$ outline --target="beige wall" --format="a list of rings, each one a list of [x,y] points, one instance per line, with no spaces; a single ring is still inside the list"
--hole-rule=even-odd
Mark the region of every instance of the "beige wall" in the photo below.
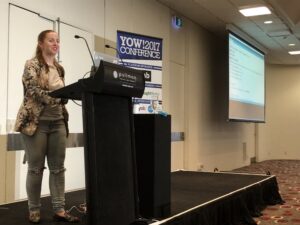
[[[172,131],[185,131],[185,142],[176,143],[172,143],[172,169],[179,169],[211,171],[216,167],[220,170],[228,170],[250,164],[250,158],[254,156],[255,151],[254,124],[238,123],[230,123],[226,121],[227,111],[227,91],[226,87],[227,82],[226,78],[227,74],[226,61],[226,41],[208,32],[191,21],[184,19],[184,25],[180,30],[170,29],[170,75],[167,90],[170,94],[168,99],[169,105],[169,111],[172,116]]]
[[[6,147],[5,140],[6,142],[6,137],[4,135],[0,135],[0,203],[5,201],[5,194],[6,192],[5,183],[6,161],[6,153],[5,149]]]
[[[113,44],[116,40],[116,31],[120,30],[138,33],[151,36],[163,38],[163,98],[164,110],[172,115],[172,132],[185,132],[186,138],[185,142],[172,142],[172,170],[185,168],[183,169],[199,170],[199,164],[203,165],[203,170],[211,170],[215,167],[224,170],[235,168],[248,164],[250,153],[253,149],[253,124],[230,124],[226,122],[226,101],[224,88],[222,88],[226,74],[223,41],[208,32],[185,18],[184,27],[180,30],[174,30],[171,26],[171,17],[173,12],[166,7],[153,0],[118,0],[100,1],[90,0],[86,1],[78,0],[52,1],[45,0],[41,1],[30,0],[26,1],[14,0],[13,3],[37,12],[54,19],[58,17],[63,21],[87,30],[96,35],[97,50],[104,50],[97,44],[105,43]],[[1,7],[2,27],[7,27],[8,1],[0,3],[5,7]],[[6,168],[5,174],[9,173],[10,177],[2,177],[8,185],[8,179],[14,179],[12,168]],[[2,40],[1,45],[7,42],[6,31],[0,34]],[[6,60],[0,67],[1,74],[6,74]],[[248,155],[243,154],[243,143],[247,144]],[[5,120],[5,109],[1,109],[1,120]],[[6,165],[14,165],[13,159]],[[2,184],[0,191],[5,191]],[[6,44],[2,49],[7,50]],[[5,55],[0,55],[5,60]],[[15,187],[7,187],[11,190]],[[113,54],[115,52],[107,52]]]
[[[163,98],[164,110],[172,115],[172,132],[185,132],[185,142],[172,142],[172,170],[179,169],[212,171],[216,166],[220,170],[228,170],[250,164],[250,157],[255,157],[255,125],[251,123],[235,123],[227,122],[227,99],[226,42],[185,18],[183,28],[175,31],[171,26],[172,11],[154,0],[87,0],[72,0],[56,1],[16,0],[13,2],[26,8],[55,17],[59,17],[63,20],[81,28],[88,30],[96,36],[95,42],[97,50],[104,50],[102,43],[115,44],[117,30],[128,31],[163,38]],[[298,119],[300,110],[298,87],[300,83],[297,74],[299,68],[275,66],[267,66],[267,123],[258,125],[258,145],[257,153],[260,160],[275,158],[299,158],[297,137],[299,133]],[[5,153],[3,137],[0,142],[0,202],[2,202],[5,190],[13,190],[14,169],[4,165],[13,165],[13,153],[9,154]],[[0,23],[5,31],[0,33],[0,45],[3,50],[0,54],[0,77],[7,73],[6,57],[7,51],[7,18],[8,0],[5,4],[1,2],[0,16],[2,19]],[[5,121],[5,109],[1,108],[0,113],[0,121]],[[5,95],[5,87],[0,90]],[[9,164],[5,159],[11,158]],[[114,51],[106,53],[114,54]]]
[[[15,153],[6,151],[6,142],[7,140],[5,135],[0,135],[0,204],[4,202],[10,202],[14,201],[14,195],[15,173],[14,163],[15,161]]]
[[[168,111],[168,98],[169,94],[168,90],[169,60],[169,9],[153,0],[72,0],[66,0],[62,2],[57,0],[50,1],[48,0],[37,1],[33,0],[24,1],[20,0],[6,0],[0,2],[0,25],[3,29],[0,35],[0,46],[2,50],[0,53],[0,73],[1,78],[0,89],[2,102],[4,107],[0,108],[0,129],[6,141],[5,133],[6,111],[6,106],[10,103],[6,102],[7,62],[7,58],[8,50],[7,46],[8,40],[8,7],[11,2],[17,5],[41,14],[41,15],[55,20],[59,17],[61,21],[65,22],[93,33],[97,38],[97,44],[104,42],[112,45],[116,40],[116,31],[121,30],[139,33],[146,35],[163,38],[164,43],[163,56],[163,63],[164,75],[163,84],[166,88],[163,98],[165,106]],[[4,143],[6,142],[1,140],[0,150],[1,162],[1,170],[0,177],[3,181],[0,185],[0,193],[6,193],[0,196],[0,203],[6,201],[10,201],[11,196],[8,190],[14,191],[15,188],[12,182],[15,178],[14,169],[16,162],[14,158],[15,152],[7,153]],[[98,50],[105,50],[100,46],[96,46]],[[116,54],[112,51],[106,53]],[[29,23],[27,28],[30,29]],[[9,197],[2,197],[5,195]]]
[[[228,170],[250,164],[250,159],[254,153],[254,125],[245,123],[230,123],[226,121],[227,117],[227,89],[226,46],[226,42],[203,29],[190,21],[186,21],[187,30],[186,35],[186,45],[185,90],[184,94],[185,98],[185,131],[186,135],[184,160],[184,164],[187,169],[196,170],[203,167],[204,171],[212,171],[216,166],[220,170]]]
[[[258,158],[260,161],[268,159],[300,159],[300,125],[300,66],[267,65],[266,70],[266,88],[267,92],[266,97],[267,108],[266,109],[266,123],[258,125]]]

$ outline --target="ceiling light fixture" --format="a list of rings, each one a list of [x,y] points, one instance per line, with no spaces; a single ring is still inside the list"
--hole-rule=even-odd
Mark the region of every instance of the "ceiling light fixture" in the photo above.
[[[259,7],[243,8],[242,8],[238,11],[245,16],[248,17],[254,16],[265,15],[271,14],[271,11],[265,6],[259,6]]]
[[[290,43],[290,44],[287,45],[289,46],[295,46],[295,44],[294,43]]]
[[[264,24],[272,24],[274,22],[270,20],[268,21],[264,21]]]
[[[299,49],[298,51],[289,51],[289,54],[292,55],[299,55],[300,53]]]

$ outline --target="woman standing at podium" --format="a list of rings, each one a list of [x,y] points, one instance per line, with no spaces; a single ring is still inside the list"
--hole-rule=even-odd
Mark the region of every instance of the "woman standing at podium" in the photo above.
[[[78,222],[79,219],[67,213],[64,208],[65,204],[65,169],[64,165],[66,148],[66,140],[68,133],[68,128],[67,124],[68,118],[68,113],[65,107],[66,101],[62,99],[53,98],[48,95],[48,92],[64,87],[64,69],[57,61],[55,57],[59,50],[59,41],[58,34],[52,30],[45,30],[39,34],[35,57],[26,62],[22,79],[24,90],[24,98],[18,113],[15,126],[15,130],[21,133],[25,146],[25,159],[28,164],[28,168],[26,182],[26,189],[28,198],[29,216],[29,221],[35,223],[40,223],[40,212],[41,204],[40,200],[41,192],[41,187],[46,157],[50,173],[49,178],[49,186],[54,214],[53,218],[55,221],[74,222]]]

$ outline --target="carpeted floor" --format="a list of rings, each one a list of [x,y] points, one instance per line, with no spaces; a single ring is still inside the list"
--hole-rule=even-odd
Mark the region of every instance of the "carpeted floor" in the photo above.
[[[237,172],[241,172],[263,174],[269,171],[272,175],[276,175],[279,188],[281,196],[285,202],[283,205],[276,205],[267,207],[263,212],[262,210],[263,216],[254,219],[258,225],[273,225],[277,224],[300,225],[300,160],[270,160],[257,163],[233,171]]]

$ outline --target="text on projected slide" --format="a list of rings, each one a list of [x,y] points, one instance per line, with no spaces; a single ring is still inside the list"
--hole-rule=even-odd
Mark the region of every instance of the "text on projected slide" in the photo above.
[[[251,104],[260,105],[264,105],[264,55],[254,49],[245,43],[242,42],[234,36],[230,34],[229,39],[229,69],[230,79],[229,77],[230,92],[229,94],[230,100],[238,101]]]

